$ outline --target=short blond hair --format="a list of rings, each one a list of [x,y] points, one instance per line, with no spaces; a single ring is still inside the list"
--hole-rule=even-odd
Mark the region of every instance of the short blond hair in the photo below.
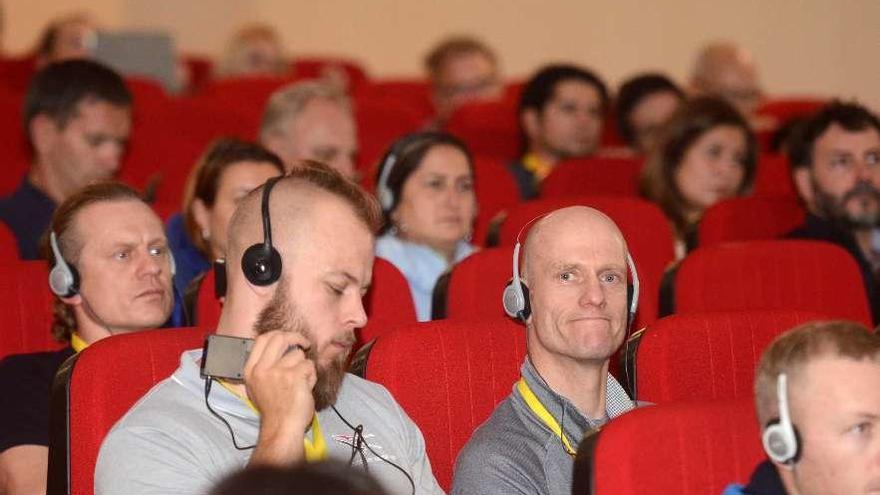
[[[261,143],[265,144],[267,136],[271,133],[276,131],[283,121],[297,118],[311,101],[318,99],[327,100],[337,104],[348,112],[352,113],[351,101],[345,92],[336,85],[316,80],[308,80],[287,85],[274,92],[270,97],[262,117],[259,133]]]
[[[797,379],[809,362],[825,357],[845,358],[858,361],[867,360],[880,364],[880,338],[872,333],[862,324],[849,321],[816,321],[800,325],[777,337],[763,353],[758,365],[755,380],[755,391],[757,415],[761,425],[765,425],[773,419],[779,416],[779,409],[776,384],[779,374],[786,373],[789,383]]]

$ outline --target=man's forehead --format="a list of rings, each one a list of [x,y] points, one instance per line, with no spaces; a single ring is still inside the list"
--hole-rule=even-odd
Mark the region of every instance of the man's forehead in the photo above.
[[[84,246],[92,241],[96,244],[105,245],[129,239],[136,235],[146,235],[147,237],[164,239],[164,230],[160,219],[148,206],[137,200],[124,200],[120,201],[103,201],[85,206],[75,217],[75,227],[78,233],[84,237]]]
[[[611,219],[597,210],[586,207],[571,207],[558,210],[537,221],[530,231],[526,240],[526,256],[542,259],[546,262],[569,262],[573,260],[600,259],[608,263],[626,262],[626,246],[622,234]]]
[[[819,137],[816,141],[816,149],[827,151],[850,150],[854,151],[866,147],[876,147],[880,146],[880,132],[873,127],[869,127],[859,130],[848,130],[836,122],[830,125]]]

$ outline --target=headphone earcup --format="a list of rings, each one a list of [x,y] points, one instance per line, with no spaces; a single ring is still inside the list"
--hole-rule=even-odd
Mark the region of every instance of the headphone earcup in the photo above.
[[[241,263],[242,270],[249,282],[258,286],[265,286],[270,285],[279,279],[282,269],[282,262],[281,257],[277,250],[262,243],[258,243],[249,247],[242,256]]]
[[[762,435],[762,442],[765,452],[771,460],[783,464],[791,462],[796,460],[798,456],[799,444],[796,431],[792,428],[787,428],[779,422],[777,420],[766,427]]]
[[[627,328],[630,328],[634,321],[635,313],[635,309],[633,306],[634,291],[635,291],[633,284],[627,284]]]
[[[511,280],[504,289],[503,296],[503,306],[506,314],[512,318],[517,318],[525,321],[531,313],[528,288],[524,283],[520,282],[518,284]]]
[[[79,293],[79,276],[76,268],[71,265],[63,264],[55,264],[49,274],[49,282],[50,288],[54,294],[60,297],[71,297]]]

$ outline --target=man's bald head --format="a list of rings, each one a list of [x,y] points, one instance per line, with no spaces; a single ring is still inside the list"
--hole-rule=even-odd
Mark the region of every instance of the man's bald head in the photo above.
[[[354,215],[369,233],[375,234],[380,224],[381,217],[375,200],[358,186],[325,165],[315,162],[305,161],[304,167],[296,169],[277,181],[271,192],[269,206],[273,244],[283,257],[294,254],[298,242],[306,238],[314,221],[327,220],[339,215]],[[228,249],[229,273],[237,276],[241,270],[235,269],[245,250],[253,244],[263,242],[262,209],[263,186],[253,191],[241,200],[230,222],[228,233]]]
[[[731,42],[715,42],[706,46],[698,55],[693,68],[691,79],[692,88],[697,94],[716,96],[726,99],[743,113],[748,115],[755,111],[760,101],[761,91],[757,68],[752,54],[743,48]]]
[[[625,240],[621,232],[613,220],[601,211],[585,206],[572,206],[557,210],[536,221],[529,230],[523,247],[522,268],[523,276],[527,280],[529,263],[542,254],[543,246],[550,246],[557,240],[567,236],[594,237],[597,242],[604,241],[619,243],[621,250],[621,258],[625,264],[628,250]]]

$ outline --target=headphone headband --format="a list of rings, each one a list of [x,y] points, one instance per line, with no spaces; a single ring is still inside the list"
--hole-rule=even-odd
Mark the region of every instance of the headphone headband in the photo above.
[[[779,418],[770,422],[763,431],[762,442],[765,452],[771,460],[783,464],[796,463],[800,453],[797,431],[791,420],[787,389],[787,377],[786,373],[780,373],[777,378],[777,396],[779,412]]]

